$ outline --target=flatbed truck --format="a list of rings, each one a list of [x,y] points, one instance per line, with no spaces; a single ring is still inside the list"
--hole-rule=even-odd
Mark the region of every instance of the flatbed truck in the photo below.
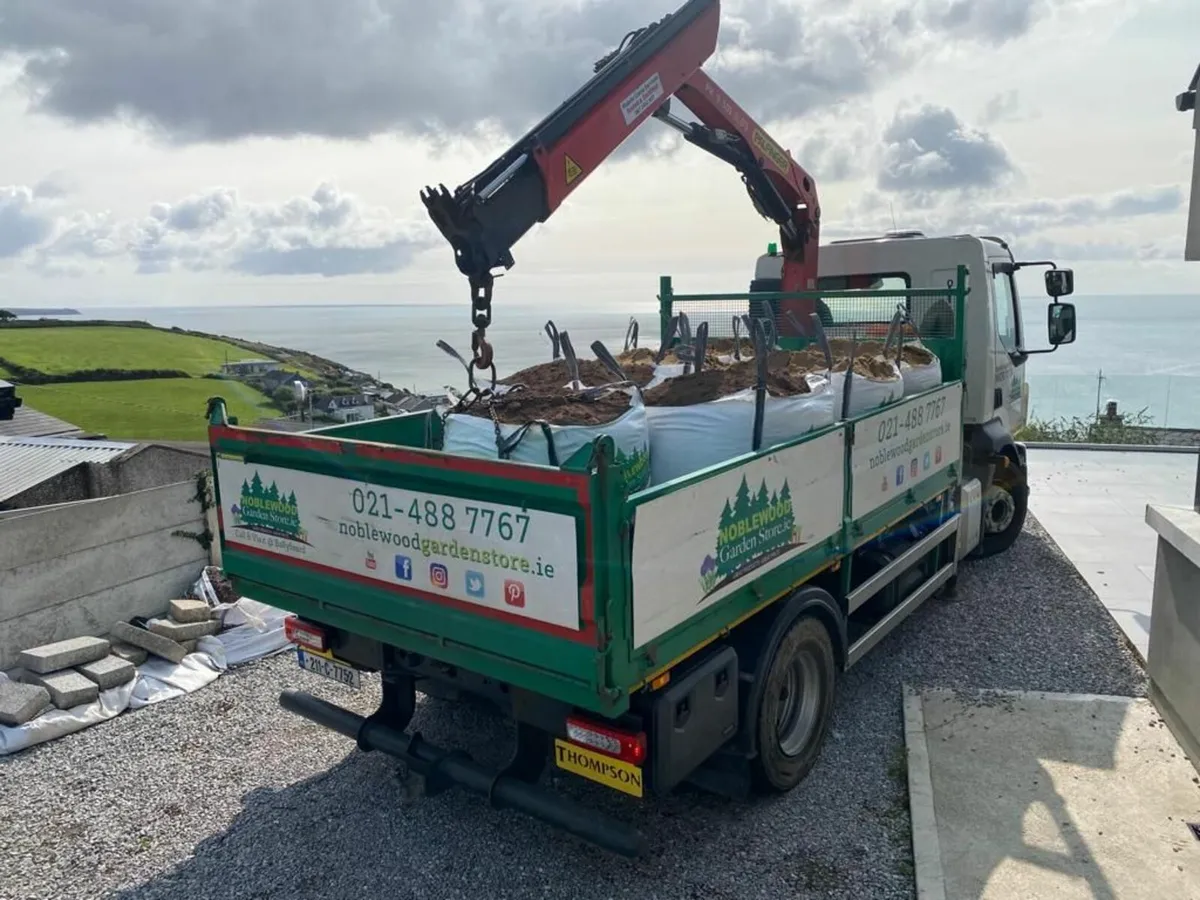
[[[473,369],[490,369],[491,268],[512,265],[510,246],[642,122],[653,115],[738,168],[757,207],[780,225],[780,243],[759,259],[746,293],[681,294],[670,277],[660,280],[661,341],[673,340],[668,324],[680,311],[719,330],[737,316],[772,317],[779,346],[798,350],[825,336],[880,337],[898,313],[940,361],[942,383],[893,403],[660,484],[631,492],[611,436],[601,436],[555,466],[444,453],[444,419],[437,409],[290,434],[240,426],[217,396],[208,409],[223,564],[242,594],[292,612],[286,627],[301,669],[358,687],[364,672],[380,673],[379,710],[366,718],[298,690],[283,692],[281,706],[401,761],[429,794],[457,784],[620,854],[637,855],[645,846],[637,829],[579,806],[540,785],[547,765],[644,801],[686,782],[733,796],[792,790],[812,770],[828,729],[838,680],[928,598],[951,589],[966,559],[1005,551],[1019,534],[1028,493],[1025,452],[1013,435],[1028,410],[1023,367],[1029,350],[1012,274],[1025,265],[1047,267],[1049,350],[1074,341],[1073,275],[1047,261],[1020,263],[998,237],[901,234],[818,246],[816,191],[811,178],[698,69],[715,45],[718,0],[690,0],[674,16],[633,34],[598,65],[596,77],[492,166],[452,194],[443,188],[423,196],[472,285]],[[516,723],[512,759],[492,771],[409,730],[418,693],[476,695],[494,702]],[[682,96],[694,113],[725,125],[684,122],[663,108],[672,95]]]

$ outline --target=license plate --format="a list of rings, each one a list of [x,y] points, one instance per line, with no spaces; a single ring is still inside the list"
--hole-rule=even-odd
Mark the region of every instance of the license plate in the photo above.
[[[643,774],[641,769],[631,764],[593,751],[561,739],[555,739],[555,761],[558,768],[635,797],[643,797]]]
[[[350,687],[357,689],[361,688],[361,673],[353,667],[334,658],[330,652],[322,654],[305,648],[297,648],[297,660],[300,667],[306,671],[316,674]]]

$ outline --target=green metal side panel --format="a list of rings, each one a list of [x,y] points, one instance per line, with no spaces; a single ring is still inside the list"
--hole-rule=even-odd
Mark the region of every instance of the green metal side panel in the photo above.
[[[314,434],[294,435],[230,427],[219,403],[210,422],[225,567],[245,594],[532,691],[565,699],[582,707],[612,715],[625,700],[608,682],[609,590],[621,582],[620,495],[609,496],[617,479],[609,464],[612,441],[600,441],[591,473],[568,472],[546,467],[454,457],[435,451],[410,449]]]
[[[329,437],[366,441],[424,449],[440,449],[442,437],[442,419],[431,411],[418,412],[329,426],[313,430],[309,433]]]

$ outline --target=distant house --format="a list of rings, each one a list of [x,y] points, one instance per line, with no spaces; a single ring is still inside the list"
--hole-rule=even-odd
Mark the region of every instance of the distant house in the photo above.
[[[320,414],[339,422],[361,421],[375,418],[375,407],[373,401],[368,397],[362,394],[313,396],[312,401],[312,408],[315,415]]]
[[[260,382],[263,389],[268,393],[272,393],[281,386],[290,384],[297,381],[304,385],[306,389],[311,388],[310,382],[298,373],[281,369],[277,369],[262,375]]]
[[[246,360],[222,364],[222,373],[235,377],[246,377],[260,375],[279,370],[282,364],[277,361],[266,359]]]

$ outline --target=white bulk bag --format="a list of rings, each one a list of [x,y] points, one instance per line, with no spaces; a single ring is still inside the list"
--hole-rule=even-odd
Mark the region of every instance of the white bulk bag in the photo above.
[[[940,386],[942,382],[942,371],[939,357],[927,348],[922,346],[919,348],[930,354],[932,358],[931,362],[924,364],[913,364],[901,358],[899,365],[904,385],[904,395],[911,395],[935,388]]]
[[[848,417],[852,418],[898,400],[904,395],[905,385],[900,370],[893,361],[890,365],[895,375],[885,380],[870,378],[856,374],[851,378]],[[829,374],[835,401],[835,415],[840,417],[842,413],[843,397],[846,381],[847,372],[833,372]]]
[[[525,433],[508,458],[515,461],[549,466],[554,458],[560,465],[581,448],[604,434],[613,438],[619,461],[626,469],[627,480],[626,489],[631,492],[645,488],[650,478],[649,458],[651,450],[646,411],[639,392],[635,390],[631,394],[630,410],[606,424],[584,426],[549,424],[543,427],[536,423],[500,424],[500,434],[506,439],[525,428]],[[490,417],[453,413],[445,417],[443,452],[479,458],[500,459],[494,423]]]
[[[753,451],[753,433],[756,393],[754,389],[746,389],[712,401],[685,406],[649,406],[646,410],[649,425],[651,484],[658,485]],[[811,431],[828,426],[835,421],[834,398],[832,389],[823,377],[809,375],[807,379],[812,392],[791,397],[767,397],[764,406],[762,449],[797,438]]]

